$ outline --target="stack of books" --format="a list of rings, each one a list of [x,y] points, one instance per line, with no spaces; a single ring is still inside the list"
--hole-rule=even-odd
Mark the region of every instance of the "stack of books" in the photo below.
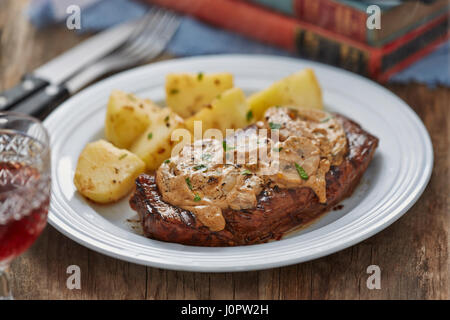
[[[183,13],[188,14],[213,25],[236,32],[257,40],[286,49],[303,57],[327,63],[350,70],[383,82],[393,75],[424,56],[449,38],[448,24],[449,18],[449,0],[411,0],[407,1],[393,0],[388,1],[340,0],[145,0],[148,2],[170,8]],[[368,28],[367,21],[371,22],[375,11],[367,10],[370,5],[378,5],[381,29]]]

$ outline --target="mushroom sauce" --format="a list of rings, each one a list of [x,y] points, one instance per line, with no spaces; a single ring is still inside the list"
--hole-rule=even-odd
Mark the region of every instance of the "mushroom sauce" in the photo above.
[[[225,220],[221,211],[227,209],[239,210],[255,208],[257,204],[257,198],[265,186],[288,188],[309,187],[314,191],[321,203],[326,203],[326,186],[325,175],[329,170],[331,165],[338,165],[342,162],[347,151],[347,139],[342,125],[330,114],[321,110],[284,107],[273,107],[266,111],[264,119],[245,131],[240,129],[233,135],[229,136],[223,141],[212,139],[198,140],[191,144],[184,146],[179,154],[165,161],[156,172],[156,181],[164,201],[190,211],[206,226],[212,231],[219,231],[225,229]]]

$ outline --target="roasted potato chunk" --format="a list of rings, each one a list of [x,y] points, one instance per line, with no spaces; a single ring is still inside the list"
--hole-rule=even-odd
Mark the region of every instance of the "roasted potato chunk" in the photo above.
[[[111,142],[116,146],[120,148],[129,148],[134,141],[143,133],[150,124],[152,115],[156,113],[160,112],[160,108],[151,101],[146,99],[142,99],[138,98],[132,94],[126,93],[115,89],[110,95],[107,110],[105,121],[105,136],[107,140]]]
[[[164,160],[170,157],[172,149],[176,142],[171,140],[171,135],[174,130],[180,128],[184,128],[184,120],[168,108],[163,108],[159,114],[152,120],[152,122],[146,130],[131,147],[130,150],[144,161],[146,165],[146,169],[149,171],[156,170]]]
[[[280,105],[284,105],[297,106],[301,107],[323,109],[323,104],[321,90],[318,82],[312,69],[305,69],[276,82],[266,89],[250,96],[247,101],[255,121],[260,120],[267,109],[273,106]]]
[[[194,121],[202,121],[202,129],[203,133],[208,129],[213,128],[221,130],[225,137],[226,129],[235,129],[242,128],[248,125],[251,119],[247,115],[248,109],[244,93],[240,88],[233,88],[224,92],[212,101],[212,103],[198,112],[193,116],[186,120],[186,128],[194,134]]]
[[[74,177],[74,183],[78,191],[84,196],[98,203],[108,203],[116,201],[128,194],[134,188],[134,181],[140,173],[144,172],[145,168],[145,163],[138,157],[132,153],[124,149],[120,149],[105,140],[98,140],[98,141],[87,144],[79,157]]]
[[[183,118],[187,118],[193,115],[211,102],[213,99],[224,91],[233,87],[233,76],[229,73],[175,73],[166,75],[166,103],[171,109]]]

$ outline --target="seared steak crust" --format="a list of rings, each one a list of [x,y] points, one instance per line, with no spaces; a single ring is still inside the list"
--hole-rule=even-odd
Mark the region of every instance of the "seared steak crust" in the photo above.
[[[205,226],[190,212],[180,208],[164,202],[152,175],[142,174],[136,180],[136,189],[130,200],[131,207],[138,212],[146,236],[153,239],[190,245],[205,246],[232,246],[262,243],[272,239],[280,239],[284,233],[296,227],[307,223],[329,210],[345,198],[351,195],[371,161],[378,143],[378,139],[365,131],[356,123],[340,115],[335,115],[343,125],[348,142],[348,153],[342,163],[338,166],[332,166],[330,170],[326,175],[326,188],[327,200],[326,204],[319,203],[317,196],[310,188],[304,187],[292,189],[271,188],[267,187],[259,194],[256,208],[238,211],[229,209],[222,211],[226,222],[226,229],[216,232],[211,231]]]

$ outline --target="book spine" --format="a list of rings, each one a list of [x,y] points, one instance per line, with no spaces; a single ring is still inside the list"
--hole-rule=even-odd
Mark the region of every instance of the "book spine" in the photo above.
[[[405,68],[425,55],[431,52],[435,47],[449,38],[450,34],[449,29],[450,15],[446,14],[435,19],[415,30],[407,34],[401,38],[383,47],[381,51],[381,68],[382,74],[376,78],[380,81],[386,81],[389,77]]]
[[[382,82],[387,82],[392,76],[406,68],[412,64],[418,61],[424,57],[429,54],[439,46],[450,39],[450,34],[447,33],[433,41],[428,45],[423,47],[422,49],[408,56],[408,57],[392,67],[388,69],[383,71],[376,79],[377,81]]]
[[[267,7],[275,10],[281,13],[291,16],[295,16],[294,3],[295,0],[245,0],[247,1]]]
[[[423,48],[446,32],[446,17],[442,17],[412,32],[381,48],[374,48],[349,39],[341,35],[330,32],[311,24],[300,22],[296,19],[287,17],[262,8],[256,7],[245,2],[233,0],[145,0],[148,2],[164,6],[196,17],[213,25],[230,30],[260,41],[287,49],[298,54],[302,57],[334,65],[379,80],[381,74],[401,63],[416,52],[419,48],[412,46],[418,37],[422,37],[426,41],[419,43]]]
[[[367,29],[366,25],[367,15],[364,11],[361,11],[333,0],[293,0],[295,16],[302,21],[314,24],[320,27],[367,44]]]
[[[294,35],[295,27],[298,22],[293,18],[289,18],[252,5],[246,2],[230,0],[144,0],[148,2],[163,6],[190,15],[215,26],[242,34],[251,38],[283,48],[294,53],[295,49]]]
[[[379,47],[384,46],[390,43],[395,42],[395,40],[404,36],[410,34],[414,33],[414,31],[419,29],[423,26],[429,24],[429,22],[433,21],[442,16],[448,15],[449,9],[445,8],[437,11],[430,15],[403,28],[393,33],[386,37],[381,38],[376,36],[376,32],[368,32],[368,44],[375,47]]]
[[[356,46],[349,43],[341,42],[325,37],[306,28],[297,25],[295,39],[297,52],[301,57],[340,67],[345,69],[365,76],[374,78],[378,76],[381,67],[379,50],[374,50],[364,49],[359,46]]]
[[[297,19],[288,17],[245,2],[233,0],[145,0],[151,3],[167,7],[196,17],[208,23],[261,41],[265,43],[281,47],[306,58],[327,63],[369,76],[376,76],[379,65],[372,63],[372,56],[377,57],[371,48],[354,40],[349,40],[342,36],[322,29],[311,24],[301,22]]]

